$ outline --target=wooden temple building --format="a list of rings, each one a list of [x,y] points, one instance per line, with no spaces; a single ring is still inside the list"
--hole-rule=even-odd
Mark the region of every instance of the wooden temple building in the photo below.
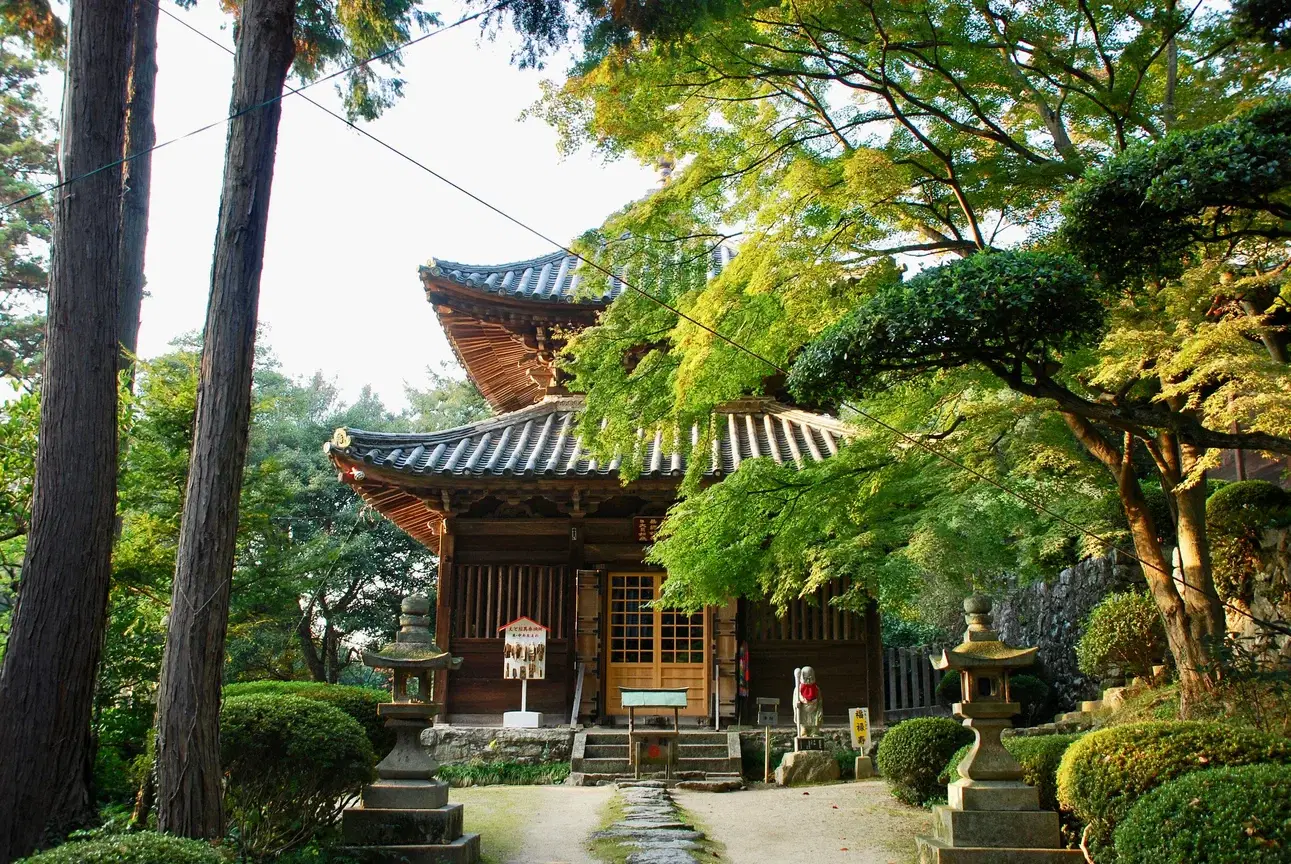
[[[789,720],[794,667],[811,664],[816,670],[829,720],[843,720],[849,707],[869,706],[874,724],[883,722],[883,674],[878,613],[845,612],[827,602],[848,587],[841,579],[777,615],[767,603],[740,599],[692,615],[648,607],[668,574],[643,562],[644,552],[674,499],[688,461],[687,447],[670,453],[659,438],[645,441],[644,472],[627,486],[619,479],[618,460],[599,461],[585,452],[574,425],[583,400],[556,385],[555,359],[562,335],[590,325],[624,288],[615,280],[604,295],[589,299],[578,292],[577,259],[559,253],[495,267],[433,261],[419,270],[425,294],[465,371],[498,415],[460,428],[421,434],[390,434],[340,428],[325,448],[344,480],[371,506],[439,555],[435,640],[466,662],[447,684],[446,711],[453,723],[493,724],[518,703],[517,682],[503,680],[501,625],[524,615],[548,627],[547,678],[529,685],[529,706],[553,722],[613,723],[624,714],[618,687],[687,687],[691,723],[752,722],[756,697],[780,697],[782,723]],[[764,457],[798,465],[831,458],[848,432],[839,421],[760,397],[726,405],[713,420],[719,429],[707,475],[712,483],[737,470],[743,460]],[[742,649],[747,649],[743,694],[736,676]],[[724,265],[728,250],[714,252],[713,270]]]

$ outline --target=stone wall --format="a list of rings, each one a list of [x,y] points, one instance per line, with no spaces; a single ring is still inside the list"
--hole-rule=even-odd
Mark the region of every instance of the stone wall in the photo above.
[[[1257,618],[1285,623],[1291,620],[1291,529],[1265,530],[1261,543],[1262,551],[1260,568],[1253,576],[1252,599],[1249,605],[1240,602],[1236,604]],[[1229,630],[1252,641],[1248,644],[1256,644],[1265,635],[1261,627],[1249,618],[1230,608],[1227,612],[1227,621]],[[1277,635],[1271,637],[1271,644],[1258,646],[1266,648],[1270,661],[1285,663],[1291,660],[1291,637]]]
[[[1083,622],[1090,610],[1109,593],[1144,587],[1138,565],[1113,551],[1109,556],[1088,559],[1062,571],[1054,578],[1015,591],[995,605],[994,620],[1003,640],[1013,645],[1039,647],[1039,659],[1045,678],[1050,682],[1056,711],[1074,710],[1081,700],[1098,698],[1099,682],[1083,675],[1078,669],[1075,650]]]
[[[444,764],[458,764],[478,760],[487,762],[506,761],[527,764],[550,762],[570,762],[575,732],[570,728],[527,729],[441,725],[426,729],[422,734],[422,744],[431,757]]]

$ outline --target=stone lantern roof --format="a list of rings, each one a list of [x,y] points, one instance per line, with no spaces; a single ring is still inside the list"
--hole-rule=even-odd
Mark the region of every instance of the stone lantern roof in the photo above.
[[[964,641],[959,645],[943,651],[941,657],[932,660],[934,667],[939,670],[967,670],[977,668],[1017,668],[1033,665],[1039,647],[1015,648],[1002,642],[997,631],[991,627],[992,601],[987,597],[975,596],[966,600],[964,605],[968,627],[964,635]]]

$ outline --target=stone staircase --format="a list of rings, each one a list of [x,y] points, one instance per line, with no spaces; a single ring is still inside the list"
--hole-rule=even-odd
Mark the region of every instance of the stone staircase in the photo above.
[[[677,764],[673,772],[673,780],[685,788],[711,788],[715,791],[742,787],[741,770],[740,740],[737,732],[683,731],[679,738]],[[577,785],[593,785],[633,777],[633,771],[629,761],[629,739],[626,731],[591,729],[576,733],[571,760],[571,782]],[[643,772],[643,779],[650,775],[662,780],[663,772],[653,775]]]

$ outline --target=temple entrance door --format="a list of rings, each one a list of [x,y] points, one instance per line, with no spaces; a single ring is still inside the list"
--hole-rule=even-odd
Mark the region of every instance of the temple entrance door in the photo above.
[[[608,605],[610,638],[608,647],[607,702],[610,715],[625,715],[618,687],[688,688],[688,706],[682,715],[707,716],[711,711],[708,615],[703,611],[690,615],[674,610],[650,608],[648,604],[656,598],[666,575],[661,573],[630,573],[610,572]]]

